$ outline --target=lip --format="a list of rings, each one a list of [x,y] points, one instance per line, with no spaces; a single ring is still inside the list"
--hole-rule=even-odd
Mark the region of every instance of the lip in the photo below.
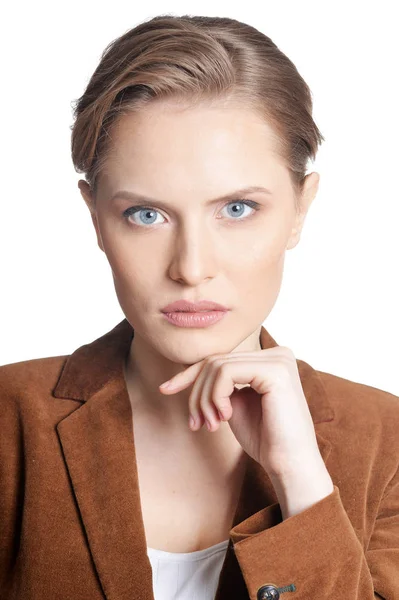
[[[197,312],[184,312],[186,311],[177,312],[179,311],[164,313],[164,317],[172,324],[178,327],[191,328],[202,328],[207,327],[221,320],[229,312],[225,310],[219,311]]]
[[[220,304],[213,301],[207,300],[203,300],[195,303],[182,299],[169,304],[160,310],[164,313],[183,312],[196,313],[200,312],[219,311],[228,311],[228,308]]]

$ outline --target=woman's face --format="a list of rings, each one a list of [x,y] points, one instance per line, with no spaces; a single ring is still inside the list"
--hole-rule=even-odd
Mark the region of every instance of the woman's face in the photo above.
[[[287,169],[275,153],[275,140],[273,130],[252,111],[222,106],[196,106],[185,111],[171,105],[157,103],[138,114],[122,115],[111,133],[112,145],[106,167],[99,177],[95,205],[87,184],[81,179],[79,186],[91,212],[99,246],[105,253],[112,270],[117,296],[124,314],[140,338],[174,363],[192,364],[211,354],[230,352],[234,349],[246,350],[276,302],[282,280],[285,252],[297,244],[306,211],[317,191],[318,173],[308,175],[305,183],[301,213],[296,213],[294,193]],[[217,301],[230,309],[222,320],[206,328],[182,328],[169,323],[160,311],[165,305],[182,298],[195,302],[203,299]],[[214,202],[212,200],[251,186],[261,186],[270,191],[257,191]],[[149,199],[135,202],[127,194],[139,194]],[[123,213],[135,205],[146,207],[136,212]],[[249,207],[243,200],[256,204]]]

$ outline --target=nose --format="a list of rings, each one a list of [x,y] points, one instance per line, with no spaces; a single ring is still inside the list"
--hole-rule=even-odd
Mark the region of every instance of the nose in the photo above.
[[[219,263],[219,257],[218,248],[221,240],[216,240],[216,233],[210,231],[210,228],[204,223],[200,224],[198,217],[189,223],[184,224],[180,227],[176,229],[176,234],[171,244],[171,259],[169,265],[169,276],[176,281],[182,282],[192,287],[197,286],[205,279],[212,278],[216,275]]]

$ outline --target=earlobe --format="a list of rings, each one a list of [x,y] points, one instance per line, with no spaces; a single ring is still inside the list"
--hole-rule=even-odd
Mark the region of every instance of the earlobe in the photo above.
[[[291,235],[287,244],[286,249],[287,250],[289,250],[295,247],[298,243],[300,239],[302,227],[298,228],[296,227],[292,229]]]

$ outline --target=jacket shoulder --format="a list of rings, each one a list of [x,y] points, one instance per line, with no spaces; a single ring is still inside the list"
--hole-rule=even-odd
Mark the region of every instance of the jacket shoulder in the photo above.
[[[25,398],[44,397],[51,394],[58,380],[64,365],[69,355],[61,355],[27,360],[3,365],[0,366],[0,405],[4,410],[7,403],[15,404]]]
[[[399,410],[399,396],[396,395],[386,390],[329,373],[324,371],[316,370],[328,394],[337,401],[340,399],[347,404],[349,399],[353,405],[379,410],[384,410],[396,412]]]
[[[340,430],[342,435],[348,435],[353,441],[358,440],[362,445],[367,439],[367,444],[371,445],[379,440],[383,447],[383,451],[389,451],[399,457],[399,437],[397,433],[399,429],[399,396],[385,390],[326,372],[317,370],[319,376],[335,413],[334,425]]]

